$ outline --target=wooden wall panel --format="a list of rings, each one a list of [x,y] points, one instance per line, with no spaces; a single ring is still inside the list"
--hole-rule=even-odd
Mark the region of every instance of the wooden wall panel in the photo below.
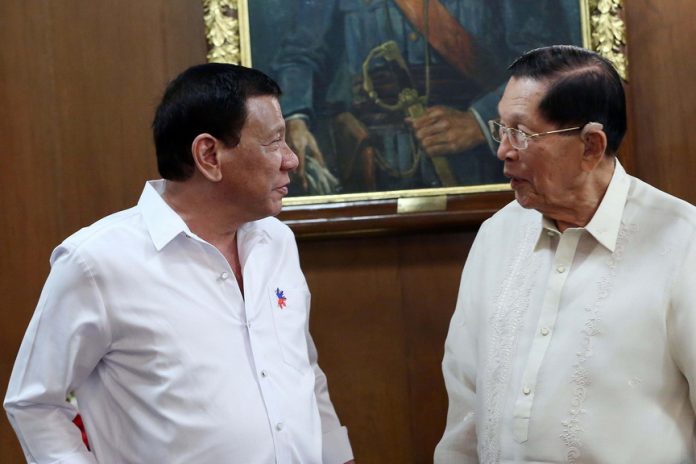
[[[400,239],[399,248],[401,257],[400,270],[400,281],[404,304],[402,308],[406,327],[407,358],[409,363],[408,385],[410,390],[411,434],[413,453],[410,462],[422,464],[432,462],[433,449],[441,437],[444,430],[447,407],[447,402],[441,368],[441,363],[444,352],[444,342],[455,305],[459,286],[459,278],[469,250],[475,236],[475,231],[453,234],[415,235]]]
[[[627,26],[633,138],[634,173],[651,184],[696,205],[696,139],[693,135],[696,122],[696,85],[693,80],[696,75],[696,22],[694,16],[696,0],[673,0],[657,2],[649,0],[624,0]]]
[[[0,330],[0,392],[3,396],[15,354],[47,273],[49,251],[70,233],[106,214],[134,204],[145,180],[157,176],[149,128],[154,107],[166,82],[186,66],[204,61],[205,49],[201,2],[194,0],[100,0],[93,2],[74,0],[12,0],[0,2],[0,139],[3,149],[0,158],[0,287],[2,318]],[[455,299],[461,268],[474,234],[473,230],[423,234],[300,242],[301,259],[313,294],[312,328],[336,407],[350,431],[358,463],[428,463],[444,426],[447,401],[440,372],[444,339]],[[694,0],[625,0],[630,66],[629,103],[632,129],[627,141],[629,170],[664,190],[696,203],[696,189],[692,186],[696,173],[696,140],[690,135],[696,122],[696,56],[691,50],[696,43],[696,27],[693,23]],[[8,422],[0,418],[0,463],[22,462],[21,452]]]
[[[399,289],[398,249],[393,245],[393,239],[384,238],[302,243],[300,250],[302,263],[313,263],[306,274],[312,293],[312,330],[319,353],[319,360],[328,377],[331,395],[343,422],[348,426],[355,452],[363,450],[376,453],[380,459],[372,462],[407,462],[411,453],[411,444],[409,440],[409,394],[406,381],[408,374],[401,295]]]
[[[311,328],[319,353],[320,364],[327,374],[332,398],[342,421],[348,428],[358,463],[432,463],[432,452],[444,429],[447,404],[440,366],[444,348],[443,343],[456,300],[460,273],[474,234],[474,232],[300,242],[300,256],[312,294]]]
[[[3,397],[16,352],[48,271],[48,260],[51,250],[67,235],[109,213],[130,206],[136,201],[146,179],[157,177],[149,127],[155,106],[167,81],[189,65],[205,61],[205,43],[201,3],[187,0],[107,1],[86,2],[77,0],[0,1],[0,139],[2,143],[0,162],[0,225],[0,288],[3,322],[0,326],[0,393]],[[24,461],[13,433],[3,413],[0,420],[0,463],[16,463]]]
[[[3,321],[0,327],[0,392],[4,393],[20,338],[23,333],[47,270],[47,250],[46,241],[58,236],[60,219],[54,214],[52,202],[43,200],[53,197],[56,191],[55,174],[59,170],[53,142],[57,139],[56,114],[54,106],[55,86],[45,62],[51,58],[38,50],[48,50],[51,42],[47,29],[49,24],[45,16],[39,15],[32,17],[29,12],[17,8],[7,11],[9,5],[0,6],[0,49],[0,138],[3,150],[0,159],[0,212],[0,287]],[[0,421],[0,463],[18,463],[23,461],[15,437],[3,415]]]

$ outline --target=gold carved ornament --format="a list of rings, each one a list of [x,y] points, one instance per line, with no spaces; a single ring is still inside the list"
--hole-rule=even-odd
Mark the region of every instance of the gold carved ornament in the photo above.
[[[241,64],[240,18],[240,9],[238,4],[238,0],[202,0],[204,13],[204,21],[206,29],[208,48],[207,58],[209,62],[215,62],[237,64]]]
[[[628,65],[626,51],[626,30],[624,21],[622,17],[623,9],[622,0],[581,0],[581,12],[590,19],[583,18],[583,41],[586,47],[591,49],[610,60],[616,68],[619,74],[624,80],[628,80]]]

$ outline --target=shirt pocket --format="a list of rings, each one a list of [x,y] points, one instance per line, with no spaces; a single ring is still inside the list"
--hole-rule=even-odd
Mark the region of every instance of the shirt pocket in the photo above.
[[[276,336],[283,361],[287,364],[301,372],[305,372],[310,366],[307,344],[307,334],[308,330],[307,323],[310,295],[306,287],[289,287],[269,286],[268,291]]]

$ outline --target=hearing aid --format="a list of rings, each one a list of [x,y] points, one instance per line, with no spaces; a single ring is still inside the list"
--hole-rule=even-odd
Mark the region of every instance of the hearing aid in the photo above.
[[[593,131],[598,131],[603,129],[603,124],[596,122],[588,122],[583,128],[580,135],[583,140],[585,139],[585,136],[588,132]]]

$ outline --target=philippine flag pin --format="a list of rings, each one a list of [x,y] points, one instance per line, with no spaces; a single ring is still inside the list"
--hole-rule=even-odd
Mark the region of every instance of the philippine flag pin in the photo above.
[[[277,302],[278,306],[280,309],[284,309],[286,305],[286,301],[287,299],[284,295],[284,291],[283,291],[278,288],[277,287],[275,291],[277,298]]]

